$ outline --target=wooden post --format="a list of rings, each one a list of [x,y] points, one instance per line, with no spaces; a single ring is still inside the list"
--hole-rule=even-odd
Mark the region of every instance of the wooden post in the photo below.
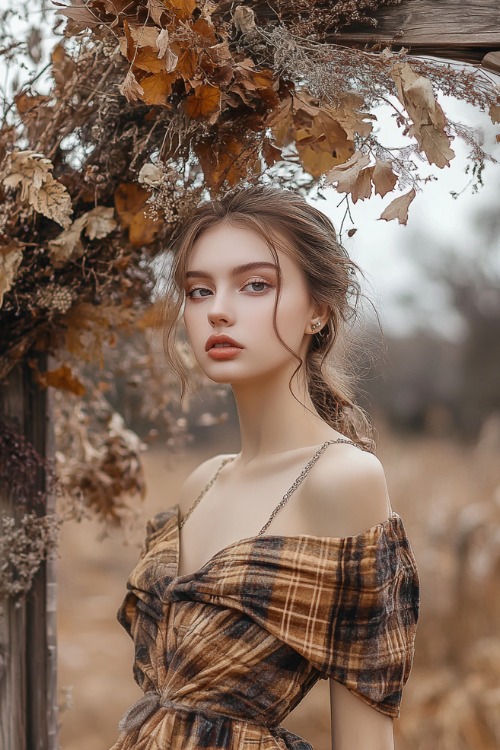
[[[0,750],[57,750],[56,603],[55,565],[51,560],[43,562],[34,578],[31,589],[25,600],[6,598],[0,599]],[[24,360],[10,372],[0,391],[0,416],[13,430],[26,437],[42,457],[54,457],[54,441],[52,425],[49,415],[50,394],[40,389],[33,378],[32,370]],[[18,523],[22,513],[15,505],[8,486],[0,488],[0,513],[14,517]],[[41,370],[46,370],[47,354],[31,352]],[[44,491],[46,480],[45,472],[38,471],[37,488]],[[37,513],[53,513],[55,497],[48,497],[48,505]]]

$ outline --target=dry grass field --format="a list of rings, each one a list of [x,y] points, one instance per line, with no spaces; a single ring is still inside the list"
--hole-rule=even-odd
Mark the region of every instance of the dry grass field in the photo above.
[[[397,437],[378,424],[378,455],[385,468],[393,508],[402,516],[418,562],[421,581],[421,612],[414,664],[403,698],[401,716],[394,724],[397,750],[497,750],[500,746],[500,527],[500,433],[498,420],[491,418],[475,446],[463,446],[444,438]],[[59,647],[60,743],[62,750],[107,750],[117,737],[116,725],[122,713],[140,694],[131,674],[132,642],[114,618],[123,596],[127,575],[137,559],[147,517],[175,503],[180,484],[191,469],[209,455],[234,449],[235,443],[228,434],[219,441],[168,460],[166,449],[157,447],[144,454],[148,487],[139,527],[124,544],[123,532],[116,531],[102,540],[102,527],[96,522],[68,523],[64,528],[59,569]],[[286,727],[307,739],[318,750],[330,749],[330,726],[327,681],[321,681],[283,723]]]

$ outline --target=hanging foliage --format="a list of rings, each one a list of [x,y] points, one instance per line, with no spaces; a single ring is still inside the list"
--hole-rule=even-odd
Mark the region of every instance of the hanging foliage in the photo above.
[[[64,36],[52,50],[50,68],[52,84],[48,93],[37,92],[34,82],[23,85],[6,104],[0,130],[0,380],[34,347],[51,352],[58,366],[36,376],[41,387],[57,388],[72,406],[59,411],[59,418],[82,424],[81,415],[105,401],[106,377],[98,397],[83,372],[86,365],[104,367],[120,336],[140,333],[136,349],[128,351],[130,372],[137,364],[162,407],[155,414],[176,441],[186,438],[170,411],[174,390],[169,375],[160,368],[147,334],[152,325],[153,259],[168,247],[183,219],[208,195],[216,196],[234,185],[270,181],[305,193],[328,183],[354,202],[378,195],[388,200],[380,218],[406,224],[410,204],[429,176],[420,172],[423,161],[441,170],[454,158],[454,139],[463,138],[470,146],[470,166],[478,182],[487,157],[475,132],[447,119],[437,99],[438,89],[489,112],[493,122],[500,122],[499,92],[485,74],[458,66],[409,57],[405,51],[355,49],[326,42],[336,31],[360,20],[376,23],[372,13],[381,6],[398,4],[399,0],[363,0],[328,3],[317,0],[236,3],[205,0],[74,0],[70,4],[54,3],[65,22]],[[112,412],[93,428],[98,436],[81,436],[80,448],[69,442],[58,452],[61,475],[72,454],[91,449],[96,459],[86,474],[74,472],[87,493],[88,505],[113,524],[123,518],[122,496],[131,492],[143,493],[138,444]],[[388,103],[407,144],[400,148],[384,142],[377,125],[376,107]],[[4,39],[3,53],[11,62],[16,60],[16,41]],[[78,430],[62,430],[59,436],[76,434]],[[152,415],[151,402],[143,411]]]

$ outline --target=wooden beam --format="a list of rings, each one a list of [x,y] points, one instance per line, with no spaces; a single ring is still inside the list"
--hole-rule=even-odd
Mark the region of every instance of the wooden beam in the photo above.
[[[0,734],[0,750],[54,750],[58,747],[57,732],[56,622],[55,599],[55,562],[47,559],[41,565],[33,580],[31,589],[26,598],[19,601],[8,597],[0,598]],[[23,360],[10,371],[0,390],[0,416],[15,431],[25,436],[41,456],[54,459],[54,435],[51,417],[52,395],[37,385],[27,362]],[[8,487],[1,487],[0,492],[0,512],[14,518],[19,526],[23,511],[18,506]],[[43,371],[47,370],[48,355],[44,352],[31,352],[31,356],[37,359],[38,368]],[[54,513],[55,496],[49,494],[46,507],[38,512]],[[38,471],[37,476],[37,490],[45,491],[46,473]]]
[[[326,41],[354,46],[391,45],[397,48],[406,47],[411,54],[443,57],[466,62],[481,62],[486,54],[500,50],[500,2],[496,0],[470,0],[465,3],[461,0],[402,0],[400,5],[383,7],[373,14],[379,23],[376,28],[359,24],[351,26],[338,34],[327,34]]]

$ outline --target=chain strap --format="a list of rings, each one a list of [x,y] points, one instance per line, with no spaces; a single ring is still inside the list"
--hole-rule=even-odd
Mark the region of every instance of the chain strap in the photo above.
[[[214,483],[223,467],[228,463],[234,460],[235,457],[230,457],[223,460],[223,461],[217,470],[215,474],[209,482],[203,489],[198,497],[195,501],[179,524],[179,528],[183,528],[182,527],[187,519]]]
[[[345,443],[350,443],[363,450],[359,445],[347,439],[340,438],[335,440],[326,441],[318,450],[306,465],[300,474],[296,479],[292,485],[287,491],[280,502],[273,511],[267,522],[258,534],[258,535],[262,535],[269,526],[276,515],[285,504],[291,495],[306,477],[312,467],[330,444],[342,442]]]
[[[307,464],[291,486],[287,491],[280,502],[273,511],[265,526],[259,531],[258,535],[262,535],[279,511],[284,505],[292,494],[302,482],[328,445],[336,443],[347,443],[353,445],[361,450],[365,450],[356,443],[348,439],[340,438],[338,439],[326,441],[317,451]],[[223,467],[234,460],[235,456],[224,459],[213,477],[203,489],[179,524],[180,529],[208,491],[213,485]]]

